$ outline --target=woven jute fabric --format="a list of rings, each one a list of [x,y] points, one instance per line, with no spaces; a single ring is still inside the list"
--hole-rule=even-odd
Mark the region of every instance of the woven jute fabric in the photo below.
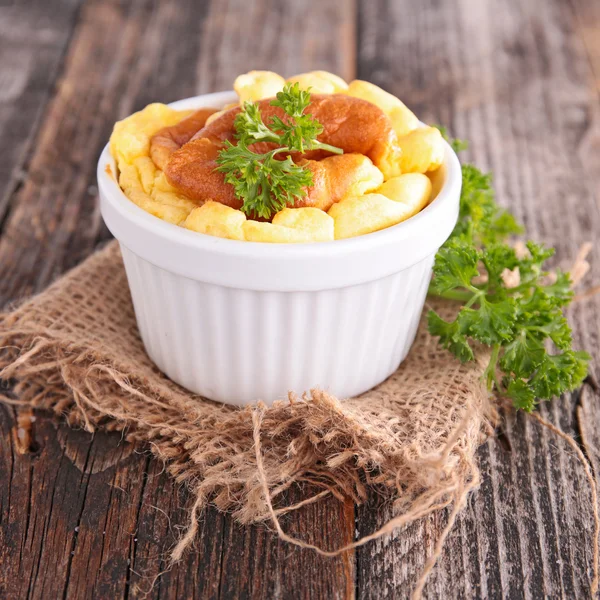
[[[440,508],[451,505],[450,522],[480,478],[474,452],[490,432],[495,412],[481,377],[486,360],[462,365],[430,337],[423,322],[408,358],[390,378],[366,394],[353,399],[339,399],[316,389],[268,408],[262,404],[242,409],[218,404],[187,392],[160,373],[146,355],[138,331],[118,244],[112,243],[52,285],[48,290],[0,317],[1,378],[12,381],[16,400],[28,406],[51,410],[73,424],[88,429],[122,430],[129,441],[144,442],[150,451],[164,461],[173,476],[190,487],[195,504],[190,509],[190,527],[174,551],[174,559],[193,541],[202,507],[209,502],[244,523],[268,519],[282,537],[305,547],[309,544],[288,537],[278,524],[277,515],[297,507],[285,505],[286,489],[295,484],[311,483],[301,489],[318,490],[305,498],[304,504],[328,494],[362,503],[372,487],[394,499],[395,517],[380,530],[354,544],[360,544]]]

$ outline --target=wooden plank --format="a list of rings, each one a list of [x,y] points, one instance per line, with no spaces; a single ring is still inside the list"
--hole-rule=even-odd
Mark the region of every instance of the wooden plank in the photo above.
[[[200,56],[197,66],[198,93],[219,90],[230,89],[235,75],[254,69],[272,70],[286,76],[317,69],[327,69],[347,79],[354,78],[356,49],[355,36],[355,19],[356,9],[354,0],[344,0],[336,2],[313,2],[308,10],[306,4],[289,0],[278,2],[274,0],[249,2],[242,0],[235,0],[225,3],[211,1],[209,15],[201,36],[202,42]],[[261,35],[247,35],[254,31]]]
[[[39,290],[65,269],[79,261],[93,249],[99,225],[99,217],[93,185],[97,156],[110,131],[110,122],[116,113],[115,106],[122,94],[121,86],[128,70],[135,67],[137,40],[141,37],[149,17],[149,2],[133,3],[126,8],[115,2],[85,4],[81,12],[80,19],[67,56],[63,76],[56,84],[56,94],[52,101],[29,166],[26,179],[12,201],[13,207],[0,238],[1,278],[0,298],[4,301]],[[106,44],[116,30],[120,33],[113,44]]]
[[[106,234],[96,208],[95,163],[114,121],[154,100],[167,101],[230,86],[234,76],[243,70],[265,66],[288,73],[322,67],[352,75],[353,56],[354,8],[352,1],[319,5],[307,18],[294,2],[217,3],[182,0],[172,3],[90,0],[83,8],[66,59],[65,66],[34,149],[23,186],[10,198],[12,208],[0,240],[0,298],[4,303],[43,288],[56,276],[85,257]],[[3,437],[0,452],[0,479],[12,482],[0,495],[0,534],[10,541],[0,547],[0,592],[9,588],[10,597],[142,597],[167,563],[167,553],[185,524],[186,494],[163,471],[163,466],[121,443],[119,436],[97,433],[94,437],[60,426],[58,438],[48,423],[41,423],[33,439],[41,447],[36,455],[19,455],[8,434],[15,426],[12,411],[0,410]],[[329,598],[353,597],[354,566],[353,553],[330,561],[283,545],[265,527],[239,528],[230,519],[209,508],[194,552],[188,553],[181,564],[157,580],[149,597],[188,598],[259,596],[263,587],[278,597],[307,597],[321,587]],[[330,548],[351,541],[355,527],[353,509],[330,499],[286,518],[286,528],[298,535]],[[242,22],[277,33],[230,46],[225,40],[237,39]],[[288,42],[293,36],[298,46],[290,55]],[[307,26],[299,36],[298,24],[304,19]]]
[[[578,33],[584,43],[589,58],[591,74],[595,81],[596,89],[600,96],[600,7],[597,2],[586,0],[571,0],[577,19],[576,24]]]
[[[186,522],[184,507],[188,499],[184,490],[180,490],[161,465],[122,441],[122,435],[99,433],[94,436],[62,426],[57,429],[42,414],[35,424],[35,441],[39,448],[37,452],[18,456],[11,441],[10,420],[2,407],[0,422],[0,477],[7,483],[0,492],[0,564],[0,597],[15,598],[115,598],[131,592],[132,597],[142,596],[166,563],[166,552]],[[203,551],[188,556],[156,586],[156,594],[172,597],[210,597],[206,592],[207,587],[219,582],[221,536],[218,528],[225,518],[214,511],[208,517],[196,543]],[[129,566],[138,558],[140,571],[133,573]],[[219,553],[204,554],[215,545]],[[218,569],[210,578],[211,569]]]
[[[0,295],[5,301],[44,286],[51,278],[89,253],[103,233],[94,206],[94,161],[115,119],[155,99],[167,101],[199,92],[227,88],[236,72],[264,66],[287,73],[321,67],[352,77],[355,13],[352,3],[316,3],[310,12],[294,3],[196,3],[181,1],[174,3],[139,2],[132,6],[91,1],[85,9],[58,90],[31,161],[26,185],[10,198],[14,205],[0,249]],[[595,194],[598,168],[597,104],[590,81],[590,67],[571,5],[556,1],[525,6],[513,1],[499,14],[490,4],[456,0],[456,4],[362,3],[359,24],[359,75],[388,87],[412,105],[424,118],[448,124],[455,133],[473,140],[472,155],[480,165],[494,169],[501,198],[510,204],[538,238],[559,246],[560,255],[573,255],[578,243],[599,230]],[[36,421],[38,454],[20,455],[11,435],[12,413],[0,410],[0,480],[12,482],[0,492],[0,594],[11,597],[40,596],[140,596],[165,565],[165,554],[185,520],[180,508],[187,498],[153,460],[124,450],[116,435],[93,437],[61,427],[58,437],[47,423]],[[590,554],[582,540],[590,540],[587,486],[568,449],[537,426],[519,417],[506,434],[514,450],[509,454],[493,441],[480,450],[484,484],[458,522],[426,591],[429,597],[584,596],[589,585]],[[331,562],[276,542],[263,528],[238,528],[229,519],[209,510],[195,552],[157,582],[151,597],[258,597],[264,589],[273,597],[307,597],[318,588],[327,597],[351,597],[354,571],[352,555]],[[357,553],[359,597],[406,597],[447,516],[438,515]],[[352,538],[352,512],[331,501],[307,509],[284,524],[291,531],[329,546]],[[598,303],[592,299],[574,308],[577,340],[598,355]],[[552,403],[544,414],[571,432],[578,433],[574,398]],[[390,512],[374,500],[358,513],[359,534],[374,530]],[[585,424],[598,419],[597,403],[581,402]],[[247,29],[265,34],[246,37]],[[596,265],[590,279],[599,280]]]
[[[448,3],[362,2],[360,14],[358,71],[361,78],[373,80],[401,97],[423,119],[448,125],[454,134],[472,141],[468,157],[483,168],[493,170],[500,201],[511,206],[534,238],[556,246],[559,257],[573,257],[582,242],[595,237],[600,229],[599,197],[598,107],[587,51],[578,32],[578,22],[570,4],[558,1],[507,2],[500,11],[493,3],[458,0]],[[591,523],[590,495],[582,470],[564,443],[522,415],[507,427],[506,437],[513,450],[508,452],[492,440],[479,451],[484,483],[456,524],[437,567],[425,589],[426,597],[588,597],[591,578]],[[447,517],[436,515],[386,540],[361,549],[358,554],[358,582],[360,598],[407,597]],[[577,345],[599,357],[600,301],[595,297],[570,310]],[[575,415],[579,394],[544,405],[541,414],[570,434],[580,435]],[[391,512],[373,500],[356,515],[360,534],[376,529]],[[600,414],[598,404],[586,404],[586,419]],[[599,281],[600,269],[595,261],[589,281]],[[587,22],[590,31],[599,24]],[[591,370],[598,371],[597,357]]]
[[[9,200],[22,181],[27,160],[32,150],[47,103],[52,93],[55,79],[61,67],[65,50],[75,23],[80,0],[62,0],[52,3],[41,0],[33,0],[26,3],[11,3],[0,6],[0,54],[2,61],[0,72],[0,132],[2,139],[0,146],[0,224],[9,206]]]
[[[289,598],[300,599],[321,598],[342,599],[354,597],[354,553],[347,553],[340,559],[319,558],[314,552],[293,547],[280,541],[260,527],[246,528],[229,521],[223,544],[224,552],[223,556],[221,585],[219,597],[224,599],[240,597],[260,598]],[[288,515],[282,519],[282,525],[286,531],[309,542],[321,545],[328,549],[335,549],[343,539],[346,544],[354,539],[354,507],[352,502],[341,503],[332,499],[302,507],[300,515]],[[290,502],[299,501],[301,497],[297,492],[290,495]]]
[[[167,598],[175,600],[179,598],[218,598],[222,571],[222,555],[227,517],[213,509],[206,511],[193,551],[186,554],[178,565],[168,572],[168,557],[167,550],[175,544],[180,533],[187,523],[187,516],[184,507],[189,505],[189,497],[185,488],[180,488],[157,461],[151,460],[138,515],[136,531],[132,546],[130,579],[128,588],[130,597]],[[156,576],[163,571],[167,571],[160,578]]]

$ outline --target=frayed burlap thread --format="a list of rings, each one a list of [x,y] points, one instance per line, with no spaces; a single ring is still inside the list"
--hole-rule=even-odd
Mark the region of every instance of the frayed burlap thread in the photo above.
[[[140,339],[118,246],[113,242],[37,296],[0,317],[1,378],[14,381],[15,403],[53,411],[71,423],[91,431],[98,429],[123,431],[127,439],[145,443],[152,453],[164,461],[177,481],[187,483],[193,495],[189,528],[172,553],[176,561],[193,541],[202,509],[209,502],[244,523],[269,520],[282,539],[329,556],[365,543],[441,508],[452,507],[447,525],[417,585],[417,595],[442,548],[442,544],[469,492],[479,484],[479,472],[474,458],[476,449],[491,432],[496,413],[481,378],[485,361],[461,365],[429,336],[422,323],[409,356],[393,376],[365,395],[343,401],[317,389],[269,407],[260,404],[239,410],[190,394],[160,373],[147,356]],[[378,531],[341,549],[322,549],[287,535],[279,523],[278,515],[328,495],[364,502],[371,487],[393,498],[395,517]],[[318,491],[295,506],[285,506],[285,492],[291,485],[309,483]]]

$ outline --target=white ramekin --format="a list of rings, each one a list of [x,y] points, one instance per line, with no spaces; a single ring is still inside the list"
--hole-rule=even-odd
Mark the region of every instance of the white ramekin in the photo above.
[[[140,333],[149,356],[166,375],[187,389],[214,400],[237,405],[287,398],[288,391],[301,393],[317,386],[341,398],[357,395],[375,386],[395,371],[410,349],[424,304],[435,254],[450,234],[457,219],[461,184],[461,169],[455,153],[448,145],[440,177],[442,184],[434,201],[417,215],[391,228],[351,239],[309,244],[273,244],[228,240],[189,231],[158,219],[129,201],[107,169],[116,174],[116,166],[107,146],[99,159],[98,173],[101,213],[108,228],[120,243]],[[219,107],[237,99],[231,91],[185,99],[172,105],[180,109],[207,106]]]

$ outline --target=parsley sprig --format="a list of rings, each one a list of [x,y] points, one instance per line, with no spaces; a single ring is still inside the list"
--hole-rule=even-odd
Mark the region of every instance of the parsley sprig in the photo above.
[[[543,265],[555,251],[529,240],[523,253],[507,242],[510,236],[524,232],[511,214],[497,205],[491,183],[491,177],[468,163],[462,167],[463,185],[461,194],[459,220],[451,236],[436,255],[430,294],[459,301],[463,304],[454,320],[446,321],[432,309],[428,315],[429,332],[439,338],[439,342],[463,362],[475,360],[474,346],[478,343],[491,348],[489,363],[484,374],[489,389],[511,399],[515,407],[531,412],[539,399],[547,399],[577,388],[586,376],[589,357],[587,353],[573,350],[571,330],[564,315],[564,309],[572,299],[569,274],[556,270],[552,277]],[[456,140],[451,143],[457,151],[466,147],[464,141]]]
[[[341,149],[318,141],[317,137],[323,130],[323,126],[305,111],[310,103],[310,92],[302,89],[295,83],[286,85],[270,104],[279,107],[286,113],[283,119],[277,116],[271,117],[268,124],[264,123],[258,104],[247,101],[234,121],[237,143],[226,142],[217,159],[217,170],[225,174],[225,181],[233,185],[235,195],[243,201],[241,210],[250,216],[269,219],[277,212],[306,195],[306,188],[313,184],[312,172],[304,165],[295,164],[289,156],[290,152],[304,153],[308,150],[320,149],[337,154],[344,153]],[[254,152],[249,146],[258,142],[269,142],[278,145],[275,149],[262,154]],[[288,154],[283,160],[279,154]]]

